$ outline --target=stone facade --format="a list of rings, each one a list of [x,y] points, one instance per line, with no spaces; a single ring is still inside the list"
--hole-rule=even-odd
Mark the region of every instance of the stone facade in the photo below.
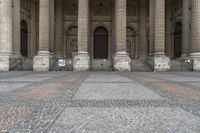
[[[182,71],[189,70],[200,71],[200,48],[199,37],[200,31],[199,27],[200,7],[198,0],[106,0],[23,0],[4,0],[0,3],[1,14],[0,27],[0,71],[19,70],[50,71],[48,70],[72,70],[77,71],[100,70],[133,71],[170,71],[177,70]],[[65,60],[65,66],[59,66],[59,59]]]

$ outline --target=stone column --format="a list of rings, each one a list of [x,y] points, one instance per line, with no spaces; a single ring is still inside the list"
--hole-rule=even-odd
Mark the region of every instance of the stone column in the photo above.
[[[183,30],[182,35],[182,56],[183,58],[187,57],[189,51],[190,39],[190,13],[189,8],[190,4],[190,0],[183,0],[183,12],[182,17],[183,15],[182,22],[182,32]]]
[[[193,68],[194,71],[200,71],[200,1],[198,0],[192,0],[192,17],[191,21],[192,26],[191,31],[191,52],[190,56],[194,59]]]
[[[114,70],[119,71],[131,71],[131,60],[127,52],[126,51],[126,34],[127,24],[126,7],[126,0],[115,0],[115,36],[116,50],[116,54],[115,52],[113,62],[114,66]]]
[[[139,1],[140,3],[140,10],[139,23],[139,27],[140,25],[139,30],[140,28],[139,33],[140,31],[139,35],[139,39],[140,37],[139,42],[140,42],[139,45],[139,57],[142,58],[146,58],[147,56],[148,51],[147,42],[147,32],[146,28],[147,22],[146,24],[147,13],[147,9],[146,0],[141,0]]]
[[[55,15],[54,11],[55,13],[54,8],[54,0],[49,0],[50,2],[50,47],[49,45],[51,54],[54,54],[55,53],[54,42],[55,35],[54,31],[55,27],[54,29],[55,21]]]
[[[31,42],[30,49],[31,49],[30,53],[30,57],[34,57],[36,55],[37,51],[37,5],[36,1],[31,1],[31,35],[30,39],[31,37]]]
[[[51,18],[50,19],[51,14],[50,13],[51,9],[51,4],[52,4],[51,0],[40,0],[39,3],[39,51],[37,55],[37,56],[34,57],[33,63],[33,67],[34,71],[49,71],[51,65],[52,57],[50,55],[50,51],[49,53],[50,47],[50,42],[51,32],[50,28],[55,28],[53,27],[52,27],[50,22]]]
[[[150,0],[149,3],[150,3],[149,6],[149,56],[153,56],[154,52],[154,18],[155,10],[154,6],[155,4],[155,0]]]
[[[15,56],[15,57],[19,57],[21,56],[20,45],[20,37],[21,39],[20,35],[20,31],[21,33],[20,28],[20,13],[21,15],[20,10],[20,0],[13,0],[13,16],[12,14],[13,20],[13,34],[12,32],[13,36],[13,52]]]
[[[89,34],[89,0],[79,0],[78,3],[78,54],[74,57],[73,62],[73,67],[74,71],[86,71],[90,70],[90,58],[88,52],[88,48],[89,38],[88,40]]]
[[[0,37],[0,71],[9,71],[10,67],[10,60],[9,62],[10,57],[12,54],[12,0],[1,0],[0,5]]]
[[[166,18],[165,16],[166,20],[165,21],[166,23],[165,28],[166,26],[166,31],[165,29],[166,35],[165,34],[166,38],[165,40],[167,41],[165,42],[166,48],[165,46],[166,50],[165,51],[167,56],[172,57],[173,57],[173,48],[171,43],[172,43],[171,39],[172,40],[171,32],[172,34],[171,29],[171,1],[167,0],[169,1],[166,1],[166,14],[165,12],[166,16],[165,14]]]
[[[64,3],[63,0],[58,0],[60,1],[56,1],[56,38],[55,43],[56,41],[55,49],[56,51],[55,52],[57,57],[63,57],[63,45],[62,47],[63,43],[63,7]]]
[[[154,32],[155,38],[154,55],[154,71],[165,71],[170,70],[170,59],[165,54],[165,0],[155,0],[155,19]]]

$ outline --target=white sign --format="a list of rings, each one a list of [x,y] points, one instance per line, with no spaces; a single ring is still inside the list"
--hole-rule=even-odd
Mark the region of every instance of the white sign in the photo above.
[[[66,64],[65,59],[59,59],[58,62],[58,66],[62,67],[66,66]]]

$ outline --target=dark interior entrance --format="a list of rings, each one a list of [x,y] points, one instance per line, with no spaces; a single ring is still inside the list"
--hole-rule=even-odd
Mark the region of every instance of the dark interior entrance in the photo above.
[[[20,46],[21,44],[20,51],[22,56],[27,57],[28,55],[28,31],[27,24],[25,20],[22,20],[21,23],[21,42]]]
[[[177,22],[179,23],[176,23],[174,35],[174,58],[180,58],[182,53],[182,26],[181,22]]]
[[[94,59],[107,59],[108,57],[108,32],[106,28],[102,27],[99,27],[95,29],[94,34],[94,46],[93,50],[95,51],[93,51],[94,55]]]

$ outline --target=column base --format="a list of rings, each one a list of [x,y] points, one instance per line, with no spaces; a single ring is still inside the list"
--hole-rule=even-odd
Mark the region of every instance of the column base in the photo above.
[[[170,58],[164,55],[155,55],[154,58],[154,69],[155,73],[156,71],[160,72],[165,71],[170,71],[171,70],[170,59]]]
[[[12,57],[10,59],[10,70],[18,70],[16,71],[22,70],[22,64],[24,57],[23,57],[19,54],[15,55],[17,54],[12,55]]]
[[[190,55],[190,56],[193,60],[193,71],[198,71],[199,73],[200,69],[200,53],[193,53],[191,54]]]
[[[83,51],[79,51],[81,52],[78,52],[76,56],[74,56],[73,61],[73,70],[76,71],[89,71],[90,69],[90,58],[88,52]]]
[[[0,71],[5,72],[10,70],[10,55],[0,55]]]
[[[52,63],[52,57],[49,52],[45,51],[42,51],[38,53],[38,55],[33,58],[33,71],[44,72],[49,71],[50,69],[50,67]]]
[[[119,52],[115,53],[113,60],[114,69],[115,71],[130,72],[131,70],[131,60],[129,56],[126,52]]]

